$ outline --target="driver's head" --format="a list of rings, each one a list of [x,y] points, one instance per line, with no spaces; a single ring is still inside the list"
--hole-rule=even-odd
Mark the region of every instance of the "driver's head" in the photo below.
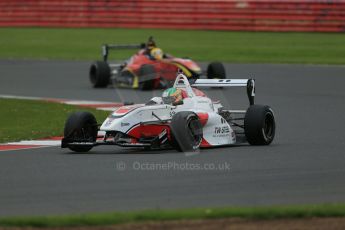
[[[172,94],[173,94],[178,90],[174,87],[170,87],[172,88],[169,88],[164,91],[162,96],[165,97],[172,96]]]
[[[153,48],[150,53],[151,56],[156,60],[161,60],[163,57],[163,53],[162,49],[158,48]]]
[[[173,105],[177,105],[182,104],[183,100],[182,90],[181,89],[177,89],[173,87],[171,88],[170,88],[164,91],[163,96],[164,97],[173,97],[174,99],[172,103]]]

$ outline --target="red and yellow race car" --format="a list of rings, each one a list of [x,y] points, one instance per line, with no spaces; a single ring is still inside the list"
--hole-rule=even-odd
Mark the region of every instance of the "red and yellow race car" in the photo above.
[[[107,44],[102,46],[102,51],[103,61],[96,61],[90,66],[89,75],[92,86],[96,88],[107,87],[108,85],[112,85],[116,87],[125,87],[144,90],[148,90],[167,87],[175,81],[177,71],[181,72],[190,79],[194,80],[200,78],[200,76],[205,75],[210,79],[216,78],[220,79],[224,79],[226,75],[223,64],[219,62],[213,62],[209,64],[206,71],[202,71],[201,67],[195,62],[188,58],[178,58],[163,52],[156,44],[152,37],[150,37],[147,42],[139,45],[121,45]],[[109,63],[108,58],[110,49],[139,49],[139,51],[123,63]]]

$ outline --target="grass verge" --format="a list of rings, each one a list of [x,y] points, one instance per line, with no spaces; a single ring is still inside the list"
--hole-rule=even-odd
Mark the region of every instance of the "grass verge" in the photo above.
[[[265,219],[290,218],[330,217],[345,217],[345,204],[325,204],[323,205],[289,206],[256,207],[254,208],[244,207],[240,208],[238,207],[226,208],[204,209],[165,210],[158,210],[131,212],[118,212],[103,214],[89,214],[70,216],[40,217],[23,217],[1,218],[0,221],[0,226],[34,227],[60,227],[83,226],[100,226],[149,221],[185,220],[188,219],[205,219],[228,218],[234,217],[252,219]]]
[[[0,28],[0,58],[52,59],[83,60],[95,60],[100,59],[100,45],[106,43],[132,43],[137,44],[145,41],[151,34],[155,37],[158,44],[164,51],[179,57],[189,57],[198,61],[211,61],[215,60],[227,62],[244,63],[303,63],[326,64],[345,64],[345,34],[325,33],[283,33],[261,32],[239,32],[217,31],[145,29],[64,29],[42,28]],[[112,58],[124,60],[130,56],[134,51],[117,50],[111,53]]]
[[[102,121],[108,116],[109,112],[94,110],[96,109],[86,109],[64,104],[40,101],[11,99],[0,99],[0,106],[1,110],[0,117],[0,143],[13,141],[43,138],[54,136],[63,136],[64,123],[70,113],[80,110],[91,111],[96,117],[98,122]]]

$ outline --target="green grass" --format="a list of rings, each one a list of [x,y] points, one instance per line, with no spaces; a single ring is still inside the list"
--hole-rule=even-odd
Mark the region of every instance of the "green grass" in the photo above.
[[[97,214],[89,214],[69,216],[39,217],[23,217],[1,218],[0,221],[0,226],[39,227],[56,227],[79,226],[99,226],[112,225],[124,223],[128,223],[148,221],[161,221],[174,220],[197,219],[205,219],[228,218],[234,217],[252,219],[266,219],[289,218],[329,217],[345,217],[345,204],[326,204],[324,205],[293,206],[269,207],[254,207],[256,208],[244,207],[219,208],[211,209],[194,209],[172,210],[157,210],[130,212],[120,212]]]
[[[21,140],[25,139],[25,140],[42,138],[54,136],[63,136],[64,123],[70,113],[74,111],[84,110],[92,112],[96,117],[98,122],[102,122],[110,112],[100,111],[92,109],[86,109],[74,106],[48,102],[29,100],[5,99],[0,99],[0,106],[1,110],[0,115],[0,143]]]
[[[199,61],[210,61],[214,60],[238,63],[303,63],[326,64],[345,64],[345,34],[325,33],[284,33],[250,32],[205,31],[189,30],[164,30],[142,29],[59,29],[37,28],[0,28],[0,58],[51,59],[82,60],[93,60],[100,59],[100,46],[104,43],[133,43],[137,44],[144,41],[151,35],[155,37],[158,44],[164,51],[180,57],[189,57]],[[116,59],[127,59],[134,51],[114,51],[112,57]]]

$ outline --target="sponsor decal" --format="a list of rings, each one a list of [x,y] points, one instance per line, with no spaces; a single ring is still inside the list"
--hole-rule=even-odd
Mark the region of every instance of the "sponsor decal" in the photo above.
[[[228,126],[225,126],[221,127],[215,127],[213,137],[218,137],[216,138],[223,137],[228,137],[230,134],[230,130]]]
[[[129,123],[121,122],[121,127],[128,126],[131,124]]]
[[[215,129],[214,133],[216,134],[220,134],[229,133],[230,131],[229,127],[227,126],[223,126],[225,127],[215,127]]]

